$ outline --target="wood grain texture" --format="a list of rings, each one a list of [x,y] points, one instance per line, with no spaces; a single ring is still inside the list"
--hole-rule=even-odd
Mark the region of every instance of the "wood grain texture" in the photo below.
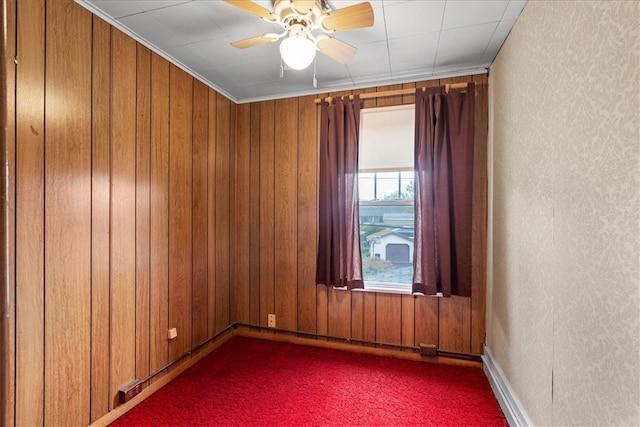
[[[68,0],[46,3],[46,37],[45,156],[45,179],[47,196],[45,202],[45,392],[44,420],[47,425],[86,425],[90,418],[89,411],[90,370],[91,244],[91,54],[92,17],[90,13]]]
[[[487,270],[487,247],[488,183],[487,179],[488,135],[488,75],[478,75],[473,78],[476,86],[475,121],[475,129],[473,199],[472,234],[472,285],[471,308],[471,353],[482,354],[485,340],[486,326],[486,302],[487,294],[486,290]]]
[[[216,248],[217,243],[216,238],[216,204],[217,200],[216,181],[216,163],[217,113],[217,105],[218,95],[214,90],[208,90],[209,110],[208,151],[208,236],[207,240],[208,248],[208,263],[207,267],[208,271],[208,318],[207,323],[208,337],[214,336],[216,328]]]
[[[471,341],[471,315],[470,311],[471,299],[466,297],[453,296],[449,298],[441,298],[439,305],[439,343],[438,348],[443,351],[460,352],[466,353],[471,351],[470,345]]]
[[[267,315],[275,312],[275,270],[274,259],[276,247],[274,243],[275,239],[275,195],[275,173],[274,169],[275,159],[275,101],[266,101],[261,104],[261,119],[260,124],[261,128],[260,141],[260,263],[260,325],[267,326]]]
[[[192,340],[191,347],[203,343],[208,337],[208,255],[208,210],[209,206],[208,195],[208,145],[209,129],[208,125],[209,113],[209,106],[208,87],[199,81],[193,80],[193,117],[192,174],[193,186],[192,190],[193,242],[193,255],[192,302],[191,306],[192,318]]]
[[[364,312],[363,339],[369,342],[373,342],[377,341],[377,330],[376,326],[377,306],[377,302],[376,293],[372,292],[366,292],[364,296],[364,309],[363,307]]]
[[[315,284],[317,241],[317,180],[318,146],[316,142],[318,138],[317,126],[319,111],[318,107],[314,104],[314,96],[300,98],[298,104],[298,144],[297,175],[297,282],[297,308],[297,330],[308,332],[316,332],[316,293]]]
[[[110,186],[111,148],[110,144],[111,106],[110,94],[111,80],[111,27],[99,18],[93,17],[92,94],[92,145],[91,198],[92,209],[91,284],[91,401],[91,421],[94,421],[109,411],[110,339],[110,303],[109,299],[110,285]]]
[[[421,344],[438,345],[439,325],[439,302],[440,298],[428,296],[418,296],[415,300],[415,327],[414,331],[415,337],[415,345],[418,346]]]
[[[169,327],[169,276],[168,265],[169,243],[168,239],[169,231],[169,89],[169,63],[156,54],[152,53],[151,60],[151,154],[150,173],[151,187],[150,191],[151,203],[150,230],[150,269],[151,273],[150,292],[150,370],[154,372],[166,365],[168,361],[168,343],[166,334]]]
[[[249,267],[249,323],[256,325],[260,323],[260,217],[261,205],[259,201],[261,196],[260,187],[260,158],[261,146],[260,142],[261,122],[261,103],[252,103],[250,109],[250,116],[251,130],[248,155],[250,164],[249,173],[249,190],[250,194],[249,215],[249,256],[250,260]],[[245,154],[238,148],[237,153],[239,158]]]
[[[276,101],[275,121],[277,129],[277,135],[274,148],[275,156],[274,166],[275,206],[275,248],[274,252],[275,260],[275,311],[278,327],[289,330],[295,330],[297,326],[297,289],[298,285],[297,274],[298,255],[297,244],[297,202],[298,120],[298,98],[289,98]]]
[[[192,255],[192,173],[192,118],[193,78],[177,67],[170,65],[169,74],[170,90],[169,118],[171,125],[169,129],[169,296],[169,328],[177,328],[177,337],[169,341],[169,359],[174,360],[185,354],[190,349],[191,339]]]
[[[16,379],[15,365],[16,357],[15,351],[16,317],[15,248],[15,224],[16,217],[15,208],[15,183],[10,180],[2,188],[2,205],[0,209],[0,237],[2,244],[0,251],[0,269],[2,276],[0,295],[0,339],[3,349],[0,353],[0,424],[9,425],[15,422],[15,399]],[[3,61],[0,65],[0,83],[4,85],[0,94],[0,158],[3,176],[13,176],[16,165],[16,124],[14,118],[16,114],[16,67],[12,64],[17,55],[16,48],[17,26],[16,18],[17,0],[3,0],[0,4],[0,18],[5,25],[4,30],[0,35],[0,55]]]
[[[136,216],[135,191],[136,154],[135,150],[136,126],[136,46],[133,39],[114,29],[111,33],[112,88],[111,93],[111,148],[110,261],[110,302],[111,348],[110,397],[112,401],[111,408],[118,405],[118,389],[136,378],[135,370],[136,280],[136,238],[135,221]]]
[[[316,286],[317,297],[316,295],[317,306],[316,311],[317,333],[321,335],[328,335],[328,329],[329,331],[328,322],[329,317],[328,312],[328,290],[326,285],[322,284]]]
[[[218,93],[217,98],[216,138],[216,205],[215,209],[216,221],[216,276],[215,280],[216,286],[216,314],[215,329],[218,333],[228,326],[230,321],[230,245],[231,208],[230,203],[231,181],[233,169],[230,160],[233,153],[232,144],[233,119],[231,110],[232,106],[228,99]]]
[[[351,338],[357,342],[363,340],[364,340],[364,302],[365,292],[352,292],[351,301]]]
[[[401,295],[401,344],[405,346],[416,346],[415,341],[415,303],[416,297],[409,295]]]
[[[250,241],[250,153],[251,119],[251,107],[248,103],[237,106],[237,118],[235,130],[235,179],[233,185],[234,202],[233,211],[234,211],[232,228],[234,231],[233,261],[232,290],[231,294],[232,322],[248,323],[250,315],[250,266],[251,262]]]
[[[150,292],[150,155],[151,133],[150,129],[151,51],[140,44],[136,44],[137,54],[136,86],[136,174],[135,178],[136,198],[136,308],[135,312],[136,326],[136,378],[145,378],[150,374],[149,361],[150,333],[150,302],[149,298]]]
[[[328,328],[327,335],[342,338],[349,338],[351,334],[351,292],[347,290],[337,289],[333,287],[329,287],[327,291],[327,300]]]
[[[378,342],[388,344],[401,344],[402,320],[401,295],[397,294],[383,293],[378,293],[376,299],[376,337]]]
[[[16,332],[15,352],[16,356],[15,423],[19,425],[42,425],[44,421],[42,409],[44,402],[44,250],[44,127],[45,114],[44,107],[45,59],[44,4],[40,2],[18,2],[17,50],[20,60],[16,75],[16,96],[18,101],[16,105],[16,186],[15,190],[16,216],[15,272],[16,276]],[[34,21],[41,25],[29,25]]]

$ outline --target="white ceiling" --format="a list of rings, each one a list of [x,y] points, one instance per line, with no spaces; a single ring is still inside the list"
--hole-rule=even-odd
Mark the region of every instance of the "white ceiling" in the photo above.
[[[241,103],[327,92],[483,73],[491,64],[523,8],[527,0],[369,0],[374,10],[375,22],[373,27],[336,33],[332,36],[358,48],[355,58],[343,65],[319,53],[316,62],[317,88],[313,88],[314,65],[302,71],[287,71],[280,77],[279,41],[242,50],[230,46],[230,42],[270,32],[280,32],[280,27],[219,0],[74,0],[78,3],[237,103]],[[337,10],[362,1],[333,0],[328,3]],[[258,0],[257,4],[272,11],[272,1]]]

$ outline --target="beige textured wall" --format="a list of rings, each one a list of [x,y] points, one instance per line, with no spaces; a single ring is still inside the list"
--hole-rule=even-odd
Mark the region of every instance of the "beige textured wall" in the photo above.
[[[490,182],[488,323],[487,344],[534,425],[640,425],[640,206],[639,187],[640,165],[640,79],[638,58],[640,51],[640,2],[584,1],[529,1],[490,71]]]

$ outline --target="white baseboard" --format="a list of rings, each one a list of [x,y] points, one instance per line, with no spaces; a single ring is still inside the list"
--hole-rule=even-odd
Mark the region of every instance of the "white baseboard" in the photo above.
[[[487,376],[496,397],[510,426],[515,427],[534,426],[529,418],[499,366],[496,363],[489,348],[485,346],[484,353],[482,357],[484,365],[484,371]]]

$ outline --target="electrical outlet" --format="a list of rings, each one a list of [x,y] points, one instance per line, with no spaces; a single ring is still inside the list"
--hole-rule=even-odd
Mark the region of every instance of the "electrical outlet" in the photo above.
[[[276,315],[274,314],[268,314],[268,327],[272,328],[276,328]]]
[[[176,328],[172,328],[168,330],[168,339],[171,340],[177,337],[177,330]]]

